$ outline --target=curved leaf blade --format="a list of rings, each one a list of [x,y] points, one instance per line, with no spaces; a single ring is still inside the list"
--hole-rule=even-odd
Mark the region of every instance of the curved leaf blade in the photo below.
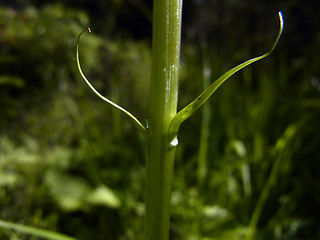
[[[280,28],[276,39],[272,46],[266,53],[262,55],[248,60],[231,69],[216,80],[193,101],[175,115],[170,124],[169,129],[170,137],[173,138],[175,137],[182,122],[189,118],[194,112],[200,108],[217,89],[228,79],[237,72],[241,70],[251,64],[269,56],[273,51],[277,44],[282,34],[283,30],[283,19],[282,12],[279,12]]]
[[[91,32],[91,30],[88,26],[88,28],[82,31],[78,36],[76,50],[76,56],[78,69],[83,79],[86,83],[96,95],[104,101],[108,103],[114,107],[115,108],[121,111],[130,117],[135,123],[138,127],[144,131],[147,129],[143,126],[143,125],[135,116],[125,109],[115,103],[109,99],[105,97],[96,90],[84,74],[81,67],[80,63],[79,50],[79,44],[81,35],[86,31]]]

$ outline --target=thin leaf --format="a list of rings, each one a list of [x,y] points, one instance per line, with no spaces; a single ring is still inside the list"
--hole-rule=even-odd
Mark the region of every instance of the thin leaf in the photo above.
[[[33,236],[41,237],[46,239],[55,240],[76,240],[76,239],[59,233],[46,230],[38,228],[27,226],[15,223],[0,220],[0,228],[8,229],[16,231],[21,233],[28,234],[32,235]]]
[[[175,137],[182,122],[189,118],[192,114],[204,104],[208,99],[219,87],[222,84],[229,78],[237,72],[249,65],[262,59],[267,57],[272,53],[280,38],[283,30],[283,19],[282,12],[279,12],[280,27],[279,32],[275,41],[269,51],[259,57],[253,58],[233,68],[224,74],[214,82],[205,90],[192,102],[176,114],[172,120],[169,129],[171,139],[169,139],[170,141]]]
[[[136,117],[125,109],[113,102],[99,93],[93,86],[86,77],[83,72],[80,65],[79,54],[79,43],[81,35],[86,31],[92,32],[91,31],[91,30],[88,26],[88,28],[84,30],[79,34],[77,42],[76,54],[77,62],[78,69],[82,77],[87,84],[95,94],[101,98],[101,99],[110,104],[115,108],[121,111],[130,117],[138,126],[140,128],[145,132],[146,129]]]

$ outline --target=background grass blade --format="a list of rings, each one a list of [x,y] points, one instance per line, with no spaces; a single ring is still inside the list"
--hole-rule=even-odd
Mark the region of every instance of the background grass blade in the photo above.
[[[262,59],[265,58],[271,54],[278,42],[280,38],[283,31],[283,17],[281,12],[279,12],[280,26],[279,32],[275,41],[270,49],[264,54],[258,57],[253,58],[244,62],[237,66],[233,68],[224,74],[214,82],[205,90],[192,102],[176,114],[172,121],[170,125],[169,132],[171,132],[170,137],[174,138],[177,133],[180,126],[182,122],[189,118],[192,114],[204,104],[207,100],[219,87],[222,84],[233,75],[237,72],[249,65]]]
[[[0,221],[0,228],[3,228],[13,230],[22,233],[26,234],[30,234],[30,235],[44,238],[52,240],[76,240],[75,238],[69,237],[59,233],[41,229],[37,228],[14,223],[1,220]]]

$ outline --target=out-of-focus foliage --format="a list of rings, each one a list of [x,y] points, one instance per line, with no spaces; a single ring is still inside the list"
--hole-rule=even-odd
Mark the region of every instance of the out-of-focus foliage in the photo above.
[[[143,140],[130,121],[101,101],[87,89],[76,68],[75,47],[78,34],[89,25],[94,32],[84,34],[80,44],[80,58],[85,73],[99,91],[132,112],[143,121],[147,122],[149,80],[151,63],[150,2],[117,0],[63,1],[16,1],[1,5],[0,14],[0,219],[54,230],[82,239],[141,239],[143,233],[144,197],[144,157]],[[183,107],[202,91],[204,78],[209,76],[211,82],[231,67],[242,61],[265,52],[277,32],[277,11],[282,8],[285,20],[285,32],[275,52],[267,59],[234,76],[211,99],[209,110],[200,111],[182,125],[179,136],[172,203],[171,239],[243,239],[250,227],[256,229],[256,239],[320,239],[320,219],[320,184],[319,180],[320,138],[320,110],[319,35],[317,31],[319,0],[301,4],[296,1],[185,1],[179,105]],[[0,239],[31,239],[24,235],[0,230]],[[209,146],[206,154],[199,154],[200,139]],[[199,179],[198,169],[200,162],[205,162],[204,179]],[[205,137],[201,132],[202,118],[209,119]]]
[[[1,8],[1,47],[0,74],[1,86],[0,147],[1,145],[0,165],[1,207],[1,219],[62,231],[82,239],[105,239],[106,235],[116,239],[120,236],[130,235],[136,227],[142,235],[142,222],[133,222],[131,228],[125,227],[133,219],[120,220],[131,212],[134,216],[141,216],[141,210],[143,175],[143,150],[139,135],[133,133],[134,127],[125,119],[100,102],[85,86],[76,68],[75,51],[77,36],[89,22],[85,13],[68,9],[61,5],[49,5],[39,9],[31,6],[19,10],[12,8]],[[85,36],[80,44],[81,61],[87,74],[99,91],[116,101],[131,108],[143,118],[147,107],[147,94],[151,63],[149,47],[143,43],[135,43],[128,41],[110,41],[97,36],[94,32]],[[1,233],[1,238],[9,237],[12,233]],[[123,146],[128,147],[129,151],[123,151]],[[139,90],[141,95],[133,94]],[[98,229],[91,232],[92,227]],[[18,235],[20,240],[25,237]]]

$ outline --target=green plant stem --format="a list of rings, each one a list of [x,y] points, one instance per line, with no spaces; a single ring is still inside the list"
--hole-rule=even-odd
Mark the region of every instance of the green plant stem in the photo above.
[[[181,19],[182,0],[154,0],[153,25],[152,67],[151,88],[148,141],[148,158],[146,164],[146,207],[145,230],[145,240],[167,240],[169,236],[170,203],[172,183],[175,152],[175,146],[171,146],[171,134],[168,132],[170,123],[177,111],[178,79],[178,75],[180,51]]]

